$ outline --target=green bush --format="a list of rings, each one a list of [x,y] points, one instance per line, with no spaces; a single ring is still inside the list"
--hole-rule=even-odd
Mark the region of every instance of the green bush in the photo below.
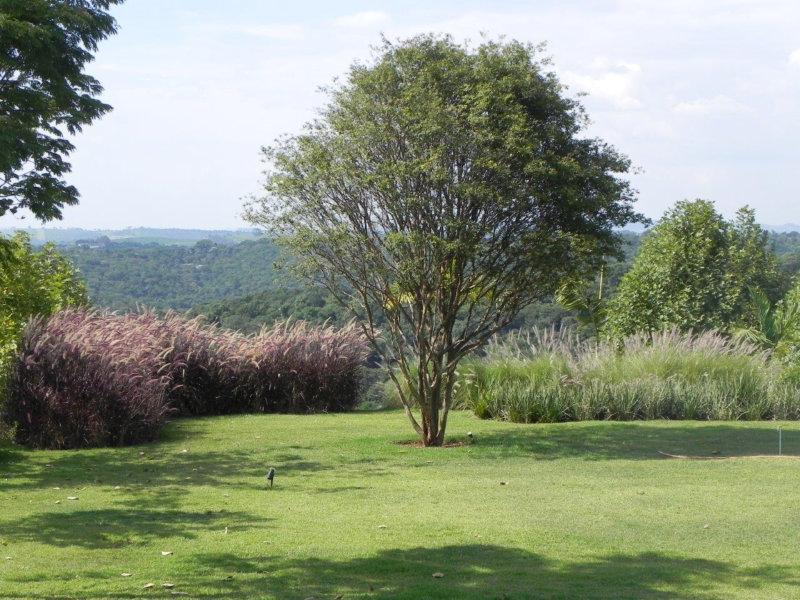
[[[796,376],[788,377],[783,363],[770,360],[769,355],[744,342],[733,340],[712,331],[698,335],[669,331],[651,337],[635,336],[627,338],[622,346],[581,342],[569,333],[560,334],[551,331],[545,334],[515,335],[493,343],[484,357],[471,360],[461,369],[457,394],[458,406],[473,410],[477,416],[520,422],[555,422],[581,420],[687,419],[718,420],[800,419],[800,382]]]

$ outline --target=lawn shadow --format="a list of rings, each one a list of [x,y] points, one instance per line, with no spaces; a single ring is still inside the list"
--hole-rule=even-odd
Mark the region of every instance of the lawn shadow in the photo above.
[[[340,562],[324,559],[288,560],[272,555],[242,557],[226,552],[201,553],[182,559],[183,575],[175,580],[176,589],[195,598],[307,598],[360,597],[380,600],[449,599],[471,600],[571,599],[723,600],[732,593],[745,594],[768,587],[783,586],[777,593],[793,595],[799,583],[796,569],[788,566],[767,565],[746,569],[721,561],[671,556],[659,553],[611,554],[583,561],[558,563],[521,549],[489,545],[472,544],[429,548],[389,549],[369,557]],[[129,597],[125,594],[110,593],[101,597]],[[88,593],[80,598],[100,598]]]
[[[30,542],[61,547],[76,546],[93,549],[114,548],[143,545],[159,539],[174,537],[192,540],[202,533],[216,530],[223,534],[226,528],[238,530],[263,529],[269,528],[269,519],[239,511],[219,510],[191,511],[170,509],[162,510],[132,506],[117,508],[40,513],[29,516],[21,521],[3,524],[3,535],[7,540],[17,542]]]
[[[229,489],[253,489],[253,479],[263,479],[270,466],[276,467],[281,475],[335,469],[336,465],[306,460],[300,455],[265,451],[257,453],[242,450],[185,452],[150,444],[141,446],[61,451],[50,452],[45,456],[38,451],[11,447],[6,451],[0,450],[0,476],[10,479],[4,485],[4,491],[10,492],[58,486],[66,488],[76,488],[89,485],[123,486],[129,493],[150,494],[153,489],[184,488],[188,486],[212,486]]]
[[[766,427],[739,426],[710,422],[700,424],[681,422],[660,423],[654,427],[652,422],[588,422],[577,424],[519,424],[505,430],[478,434],[472,448],[476,456],[501,458],[519,456],[530,456],[542,459],[578,458],[589,460],[625,459],[632,460],[668,459],[665,454],[708,458],[765,456],[778,455],[778,433],[776,428]],[[800,429],[785,429],[783,433],[782,454],[788,457],[800,457]]]

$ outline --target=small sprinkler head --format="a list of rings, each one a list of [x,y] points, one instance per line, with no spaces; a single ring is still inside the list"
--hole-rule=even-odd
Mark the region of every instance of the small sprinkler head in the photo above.
[[[267,473],[266,478],[269,482],[271,488],[273,485],[274,478],[275,474],[275,470],[274,468],[270,468]]]

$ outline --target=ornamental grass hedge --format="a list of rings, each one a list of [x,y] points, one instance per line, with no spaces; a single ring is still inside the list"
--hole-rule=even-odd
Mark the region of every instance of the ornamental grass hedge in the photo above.
[[[362,368],[367,355],[367,344],[356,328],[313,327],[301,322],[277,325],[247,336],[173,313],[162,318],[151,312],[121,314],[70,308],[47,318],[35,318],[26,325],[18,351],[10,366],[3,420],[14,427],[17,442],[36,448],[71,448],[133,444],[155,439],[167,416],[206,415],[254,412],[284,412],[301,413],[352,410],[359,400]]]

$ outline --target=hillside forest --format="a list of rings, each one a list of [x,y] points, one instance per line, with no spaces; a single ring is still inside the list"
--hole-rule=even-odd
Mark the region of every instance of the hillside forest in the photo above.
[[[187,246],[170,231],[149,230],[148,237],[161,239],[161,243],[86,237],[75,242],[57,244],[58,251],[71,261],[85,281],[92,305],[124,312],[142,306],[164,311],[170,309],[208,317],[210,321],[231,329],[251,333],[278,320],[293,319],[319,323],[323,322],[344,323],[350,317],[326,292],[306,285],[273,268],[280,251],[266,238],[233,243],[202,240]],[[553,299],[533,304],[522,311],[509,329],[543,328],[576,324],[575,313]],[[768,244],[775,254],[787,287],[800,269],[800,232],[770,232]],[[620,279],[630,268],[644,234],[625,230],[625,255],[623,259],[610,261],[604,283],[606,295],[612,296]]]

